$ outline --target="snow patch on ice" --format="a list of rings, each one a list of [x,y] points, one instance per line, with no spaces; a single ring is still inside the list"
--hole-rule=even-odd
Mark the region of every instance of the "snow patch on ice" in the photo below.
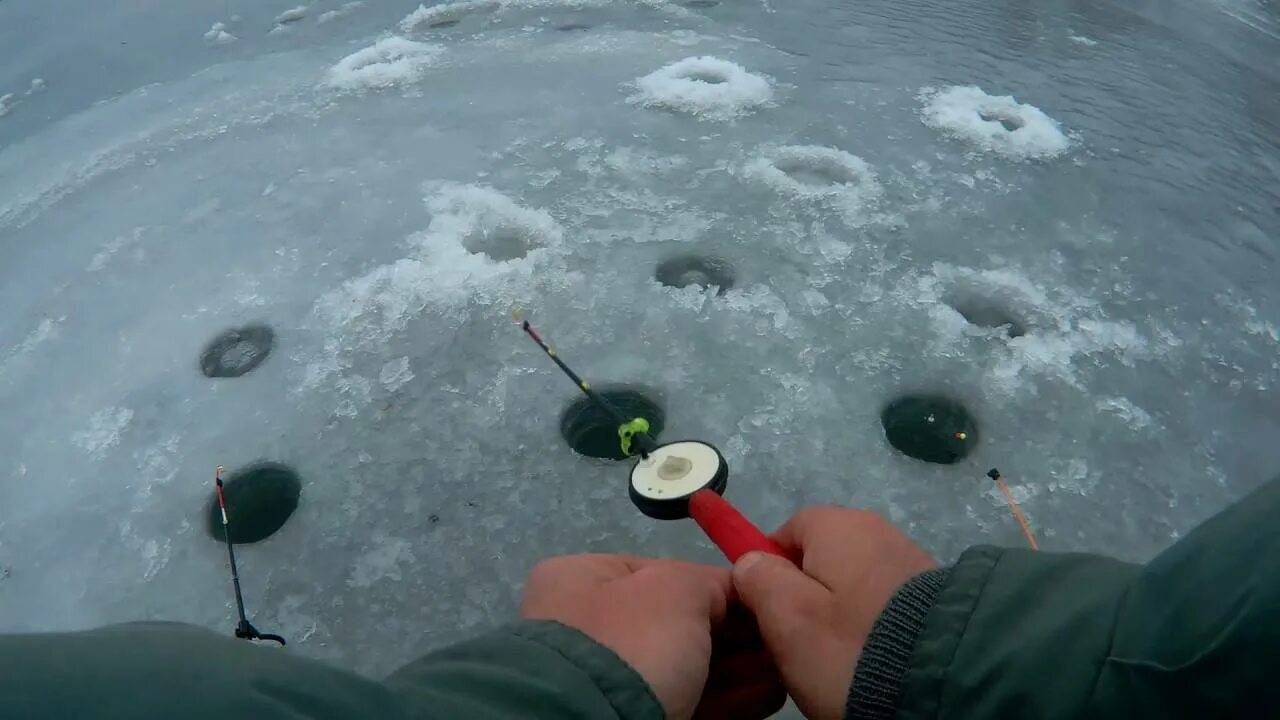
[[[171,541],[167,538],[159,541],[154,538],[141,538],[134,530],[131,522],[126,520],[118,525],[122,543],[126,546],[138,552],[140,561],[144,564],[141,579],[145,581],[153,579],[158,572],[166,566],[171,554]]]
[[[44,91],[47,86],[45,81],[41,78],[35,78],[30,81],[29,88],[24,95],[29,96]]]
[[[1068,38],[1070,41],[1086,47],[1092,47],[1098,45],[1098,41],[1087,37],[1069,33]]]
[[[16,105],[20,102],[14,93],[7,93],[0,96],[0,117],[4,117],[10,113]]]
[[[215,22],[207,32],[203,36],[206,42],[213,45],[224,45],[234,42],[239,38],[227,31],[225,23],[221,22]]]
[[[354,1],[344,3],[338,8],[320,14],[317,18],[317,24],[325,24],[341,18],[354,12],[364,6],[365,3],[361,0],[352,0]]]
[[[379,375],[379,380],[389,392],[394,392],[412,380],[415,376],[410,367],[410,358],[406,356],[397,359],[391,360],[384,364]]]
[[[1012,96],[992,96],[975,86],[954,86],[941,90],[926,88],[920,92],[920,98],[924,104],[922,119],[925,125],[972,144],[980,149],[1015,159],[1040,159],[1056,157],[1068,149],[1070,142],[1060,129],[1058,123],[1034,106],[1017,102]]]
[[[883,190],[872,167],[859,157],[835,148],[812,146],[784,146],[764,149],[761,154],[746,165],[745,172],[778,192],[797,198],[825,201],[840,213],[850,225],[861,225],[868,221],[867,210],[882,196]]]
[[[1152,425],[1153,419],[1150,414],[1124,397],[1101,397],[1096,402],[1096,407],[1099,412],[1111,414],[1117,416],[1131,428],[1137,430],[1144,429]]]
[[[66,315],[55,318],[44,318],[37,325],[23,340],[6,355],[0,355],[0,380],[4,380],[13,366],[38,347],[58,336],[58,327],[66,319]]]
[[[132,420],[134,414],[131,409],[125,408],[110,407],[98,411],[90,419],[86,429],[73,435],[72,442],[91,456],[100,457],[108,450],[120,442],[122,433],[126,430]]]
[[[85,269],[89,272],[97,272],[106,267],[114,256],[121,251],[138,243],[145,232],[144,228],[139,227],[134,229],[131,234],[127,236],[121,235],[104,242],[97,253],[92,257]]]
[[[274,21],[278,25],[285,25],[291,23],[297,22],[304,19],[310,7],[304,5],[300,5],[284,11],[277,16]]]
[[[773,91],[769,81],[763,76],[751,73],[736,63],[709,56],[697,56],[683,59],[637,79],[634,83],[635,93],[628,97],[628,102],[646,107],[666,109],[690,114],[700,119],[719,121],[732,120],[773,104]]]
[[[383,39],[342,59],[329,70],[327,81],[331,87],[349,91],[385,88],[415,82],[435,63],[444,50],[442,46],[411,41],[399,36],[391,36]]]
[[[384,579],[398,581],[402,579],[400,564],[415,562],[411,544],[407,540],[396,538],[383,538],[376,541],[377,545],[357,558],[347,581],[348,586],[355,588],[367,588]]]

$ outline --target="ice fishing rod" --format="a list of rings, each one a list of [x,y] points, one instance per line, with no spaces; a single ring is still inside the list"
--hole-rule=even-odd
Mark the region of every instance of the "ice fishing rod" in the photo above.
[[[248,620],[246,616],[237,566],[230,534],[227,507],[223,490],[222,474],[225,469],[220,464],[215,471],[216,492],[221,514],[225,542],[227,547],[236,603],[238,614],[238,623],[234,631],[234,637],[251,640],[263,640],[276,642],[283,646],[287,645],[285,639],[279,635],[260,633]]]
[[[646,418],[628,419],[610,403],[598,394],[560,358],[525,319],[521,324],[523,330],[556,364],[617,426],[623,455],[631,458],[633,447],[640,455],[630,473],[629,497],[645,516],[661,520],[692,518],[731,563],[750,551],[760,551],[787,558],[785,551],[745,517],[722,496],[727,486],[728,464],[715,446],[701,441],[680,441],[658,445],[649,433],[650,427]],[[513,315],[518,322],[521,318],[517,310]]]
[[[998,487],[1006,499],[1013,514],[1029,543],[1032,550],[1039,550],[1038,544],[1028,522],[1004,480],[1002,475],[996,467],[988,471],[987,476],[996,482]]]

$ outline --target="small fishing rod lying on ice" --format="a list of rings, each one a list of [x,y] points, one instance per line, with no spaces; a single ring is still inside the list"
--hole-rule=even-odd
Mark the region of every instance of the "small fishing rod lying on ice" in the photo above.
[[[222,479],[223,468],[220,464],[216,469],[215,474],[216,493],[220,510],[225,542],[227,547],[234,591],[238,614],[238,623],[234,631],[234,637],[251,640],[263,640],[277,642],[282,646],[286,645],[285,639],[278,635],[260,632],[247,620],[233,545],[230,533],[229,517],[223,489],[224,485]]]
[[[637,508],[648,517],[660,520],[692,518],[731,563],[748,552],[759,551],[785,557],[786,553],[723,497],[728,482],[728,466],[722,454],[711,444],[696,439],[658,444],[649,433],[650,427],[646,418],[627,418],[571,369],[525,319],[521,328],[616,426],[623,456],[640,455],[630,471],[629,497]],[[519,311],[512,314],[520,321]]]

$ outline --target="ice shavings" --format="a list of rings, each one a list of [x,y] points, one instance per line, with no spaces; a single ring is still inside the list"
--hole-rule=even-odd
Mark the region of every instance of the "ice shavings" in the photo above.
[[[394,392],[416,377],[410,368],[410,359],[405,356],[400,358],[389,361],[383,365],[379,375],[379,380],[389,392]]]
[[[344,57],[329,70],[326,82],[332,87],[349,91],[385,88],[415,82],[433,65],[444,51],[442,46],[412,41],[396,35],[378,41],[370,46]]]
[[[133,417],[133,411],[127,408],[110,407],[96,412],[90,419],[86,429],[73,435],[72,442],[78,447],[90,455],[96,457],[101,457],[105,452],[119,443],[123,432],[129,425]]]
[[[226,30],[226,24],[222,22],[215,22],[203,36],[204,40],[211,45],[225,45],[236,41],[238,38]]]
[[[930,272],[920,275],[912,288],[904,287],[897,292],[908,301],[924,303],[938,336],[930,352],[945,354],[953,352],[957,344],[985,343],[992,338],[1001,342],[988,348],[985,374],[987,387],[1007,396],[1028,388],[1027,380],[1033,377],[1052,377],[1075,387],[1082,387],[1075,363],[1082,358],[1113,357],[1125,365],[1149,353],[1149,342],[1132,323],[1107,319],[1098,305],[1082,293],[1057,283],[1040,284],[1015,268],[978,269],[935,263]],[[1012,338],[1001,328],[976,328],[947,302],[958,295],[970,299],[980,297],[1000,309],[1026,321],[1027,334]]]
[[[446,304],[464,299],[479,288],[531,276],[534,264],[563,241],[561,226],[545,211],[522,207],[508,197],[486,186],[446,184],[425,201],[433,216],[427,230],[410,238],[411,256],[372,269],[321,298],[315,311],[326,323],[348,336],[381,340],[403,328],[409,319],[432,303]],[[487,239],[497,239],[497,246],[505,249],[516,243],[526,249],[522,256],[498,260],[486,253]]]
[[[823,201],[839,212],[850,225],[863,225],[868,219],[867,211],[884,193],[871,166],[859,157],[838,149],[818,146],[782,146],[774,148],[764,148],[758,156],[746,164],[745,173],[780,193],[794,198]]]
[[[274,21],[278,25],[283,25],[300,21],[305,17],[309,9],[308,6],[300,5],[284,11],[277,16]]]
[[[1034,106],[1017,102],[1012,96],[992,96],[975,86],[955,86],[944,89],[925,88],[919,95],[924,104],[921,115],[925,125],[975,146],[979,149],[1015,159],[1043,159],[1056,157],[1068,149],[1070,142],[1053,119]]]
[[[725,121],[744,116],[773,103],[773,90],[767,78],[749,72],[738,64],[711,56],[697,56],[683,59],[637,79],[634,83],[635,92],[628,98],[628,102],[650,108],[660,108],[689,114],[704,120]]]

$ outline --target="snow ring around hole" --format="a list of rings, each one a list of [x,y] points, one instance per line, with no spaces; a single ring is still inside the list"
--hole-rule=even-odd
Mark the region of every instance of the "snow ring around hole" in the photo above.
[[[735,63],[709,56],[688,57],[635,80],[636,91],[628,98],[628,102],[650,108],[659,108],[690,114],[700,119],[725,121],[746,115],[773,102],[773,89],[765,77],[751,73]]]
[[[222,332],[206,345],[200,356],[200,367],[203,374],[211,378],[233,378],[240,377],[254,370],[268,357],[274,346],[274,331],[266,324],[254,324],[239,328],[232,329]]]
[[[1017,102],[1012,96],[992,96],[975,86],[955,86],[940,90],[927,88],[919,95],[924,104],[921,115],[924,124],[945,134],[967,142],[983,150],[1014,159],[1044,159],[1056,157],[1068,149],[1070,142],[1056,121],[1034,106]]]
[[[563,230],[557,221],[544,210],[521,206],[509,197],[487,186],[441,183],[430,188],[425,203],[432,217],[427,229],[408,237],[409,255],[349,279],[339,287],[323,295],[315,304],[314,315],[328,327],[340,333],[347,347],[381,345],[427,307],[449,307],[472,301],[477,294],[507,293],[531,286],[539,273],[561,273],[558,250],[563,244]],[[501,228],[510,228],[529,246],[525,257],[497,262],[482,252],[474,253],[465,245],[470,237],[476,243]],[[307,380],[313,384],[332,372],[328,361],[316,365],[316,374]]]
[[[892,447],[910,457],[927,462],[942,464],[954,464],[969,454],[979,439],[977,422],[959,401],[940,395],[906,395],[893,400],[882,410],[881,421],[888,441]]]
[[[494,12],[500,8],[500,3],[494,0],[473,0],[469,1],[446,3],[428,7],[421,5],[402,19],[399,24],[400,30],[405,33],[412,33],[420,28],[435,29],[446,29],[456,26],[468,16]]]
[[[858,225],[867,222],[866,210],[882,196],[883,190],[872,167],[859,157],[835,148],[816,146],[783,146],[766,149],[746,167],[747,172],[780,193],[801,199],[824,199],[834,204],[848,223]]]
[[[602,459],[623,460],[627,458],[622,452],[616,422],[590,398],[583,396],[571,403],[562,413],[560,427],[562,437],[572,450],[583,456]],[[599,396],[611,405],[628,420],[639,417],[645,418],[650,424],[650,436],[656,440],[664,428],[665,412],[659,403],[651,398],[655,394],[646,389],[624,385],[616,385],[593,389]]]
[[[354,91],[370,89],[383,89],[416,81],[437,61],[445,50],[440,46],[412,41],[396,36],[382,39],[370,46],[344,57],[329,70],[327,77],[327,85],[341,90]]]
[[[280,463],[263,461],[251,464],[232,473],[224,482],[223,494],[227,506],[228,530],[232,544],[254,543],[266,539],[282,528],[297,508],[302,488],[300,476],[290,467]],[[221,509],[215,492],[207,501],[206,522],[208,534],[220,542],[225,542],[226,535],[223,530]]]
[[[694,284],[706,289],[717,288],[717,295],[722,295],[734,286],[735,278],[734,270],[731,264],[719,258],[695,255],[678,255],[660,262],[655,271],[655,279],[667,287],[684,288]]]

